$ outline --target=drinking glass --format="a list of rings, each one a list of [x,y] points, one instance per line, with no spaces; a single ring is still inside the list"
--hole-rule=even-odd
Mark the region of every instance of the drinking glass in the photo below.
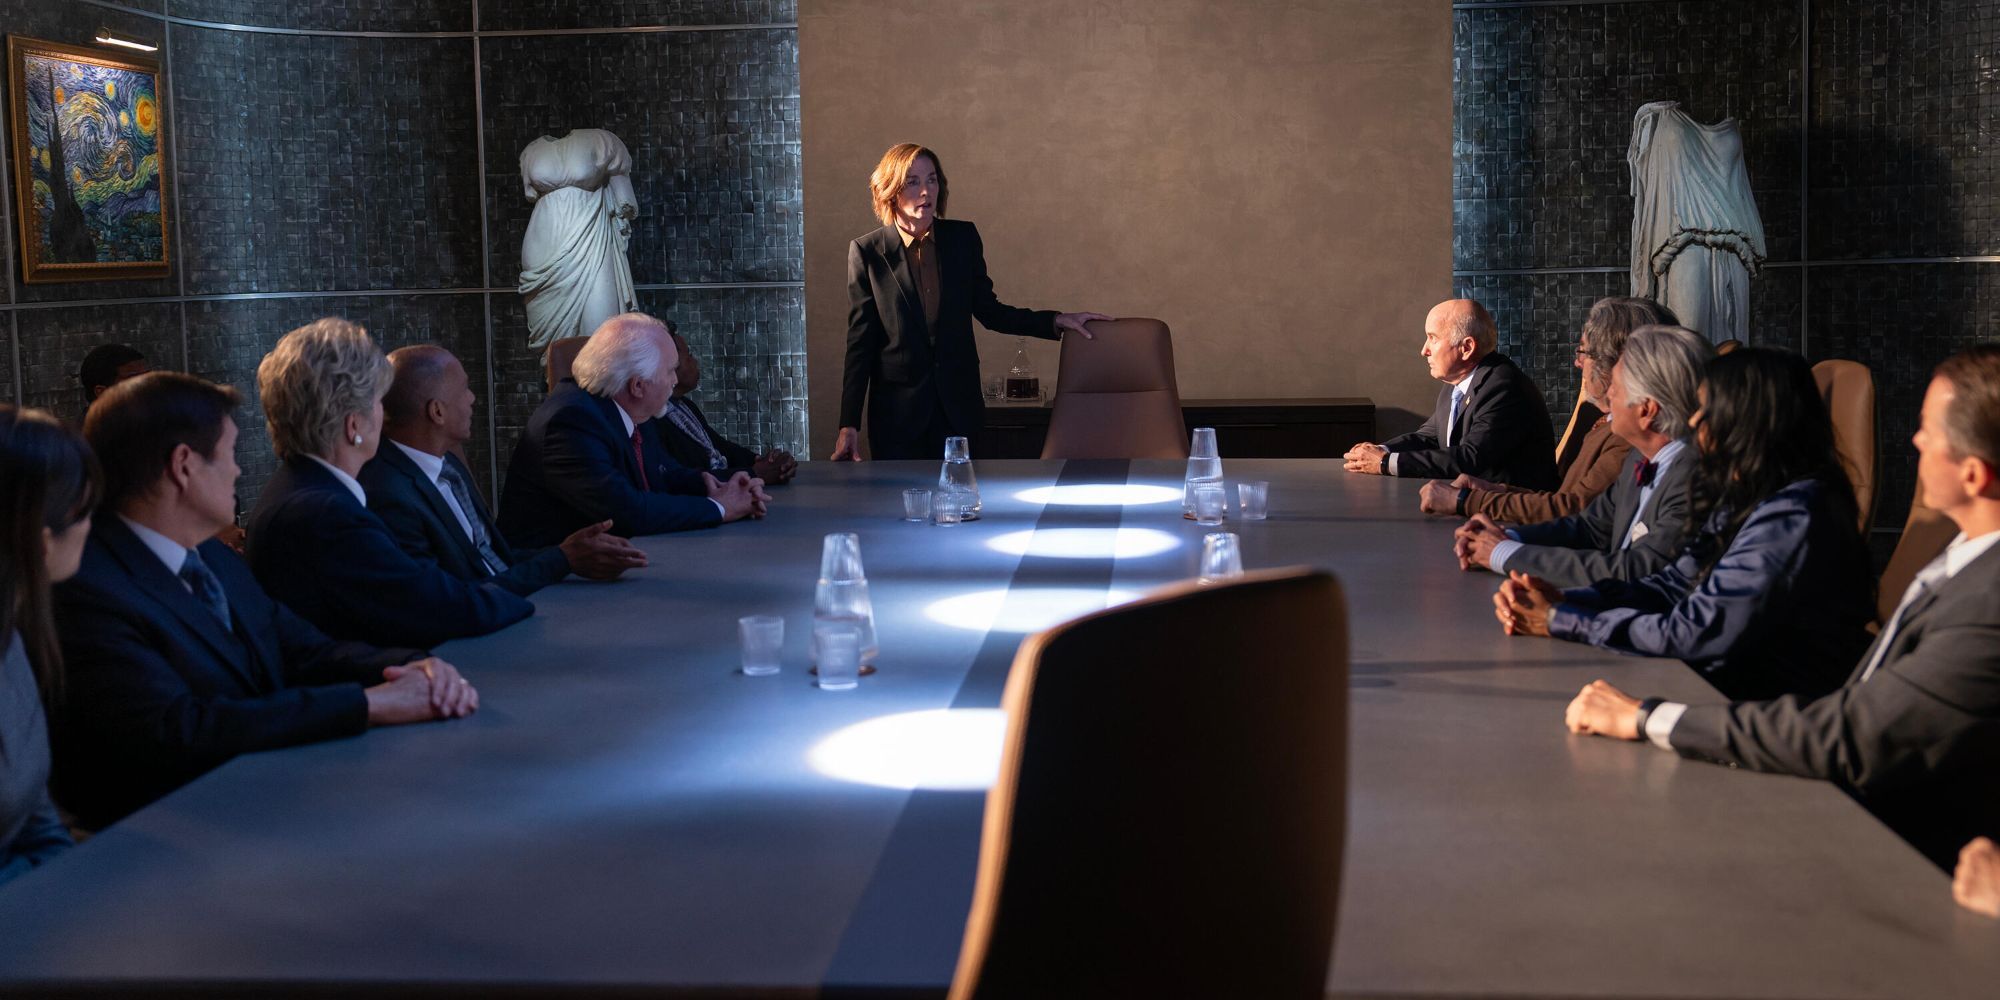
[[[930,520],[932,504],[932,490],[920,488],[903,490],[903,519],[907,521],[920,522]]]
[[[1206,584],[1241,576],[1243,572],[1240,541],[1235,533],[1215,532],[1204,535],[1198,583]]]
[[[1241,517],[1245,520],[1265,520],[1268,515],[1268,481],[1246,481],[1238,483],[1238,493],[1241,510]]]
[[[748,676],[766,676],[779,672],[784,629],[784,618],[774,615],[754,615],[738,618],[739,632],[742,649],[741,662],[742,672]]]
[[[1184,487],[1184,516],[1196,518],[1195,491],[1200,487],[1206,485],[1222,486],[1223,472],[1213,428],[1203,427],[1193,429]]]
[[[815,640],[820,650],[817,685],[824,690],[852,690],[858,685],[861,631],[852,624],[840,623],[815,624]]]
[[[1194,487],[1195,519],[1201,525],[1218,525],[1223,522],[1227,504],[1225,488],[1219,483],[1212,484],[1199,484]]]
[[[934,502],[955,501],[960,513],[960,520],[977,520],[982,509],[976,477],[970,459],[968,438],[961,436],[951,436],[946,439],[944,457],[939,476],[938,491],[941,495]]]
[[[933,524],[939,526],[956,526],[962,522],[964,514],[957,495],[940,493],[934,499],[931,514]]]

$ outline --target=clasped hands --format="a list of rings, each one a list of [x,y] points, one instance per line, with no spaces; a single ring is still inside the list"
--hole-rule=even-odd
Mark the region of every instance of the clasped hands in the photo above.
[[[1367,474],[1381,475],[1385,473],[1388,450],[1381,445],[1370,442],[1363,442],[1355,445],[1343,455],[1345,471]]]
[[[477,690],[448,662],[434,655],[382,670],[382,682],[364,689],[368,708],[368,723],[372,726],[401,724],[467,716],[476,711],[479,703]]]
[[[728,522],[748,517],[761,520],[766,514],[770,496],[764,489],[764,480],[739,471],[725,483],[706,472],[702,473],[709,497],[722,505],[724,512],[723,521]]]
[[[1509,539],[1504,530],[1485,513],[1474,515],[1454,531],[1453,551],[1462,570],[1471,571],[1491,568],[1492,553],[1499,543]]]
[[[764,484],[779,485],[788,482],[797,474],[797,460],[785,449],[772,448],[756,458],[753,462],[751,470],[753,477],[762,480]]]

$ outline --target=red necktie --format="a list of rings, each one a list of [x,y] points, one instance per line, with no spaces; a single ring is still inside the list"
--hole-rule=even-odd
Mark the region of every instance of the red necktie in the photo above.
[[[645,462],[642,443],[641,431],[635,427],[631,438],[635,460],[635,465],[638,471],[639,483],[643,491],[650,492],[650,487],[644,466]]]
[[[1643,461],[1635,466],[1635,484],[1643,488],[1651,482],[1654,477],[1657,467],[1655,463],[1650,461]]]

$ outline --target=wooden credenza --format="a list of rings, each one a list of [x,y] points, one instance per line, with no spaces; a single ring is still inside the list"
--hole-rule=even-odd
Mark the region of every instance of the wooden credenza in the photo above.
[[[1219,451],[1226,458],[1337,458],[1353,445],[1374,437],[1374,403],[1365,397],[1330,398],[1183,400],[1182,409],[1186,428],[1215,427]],[[987,405],[981,458],[1039,458],[1046,438],[1052,403]]]

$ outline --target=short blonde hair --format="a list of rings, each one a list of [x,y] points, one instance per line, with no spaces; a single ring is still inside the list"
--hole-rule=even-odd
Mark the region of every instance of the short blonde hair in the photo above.
[[[895,198],[906,182],[911,169],[917,157],[930,157],[936,170],[938,186],[935,210],[938,217],[944,217],[948,195],[948,186],[941,162],[934,151],[921,145],[910,143],[902,143],[892,147],[885,153],[872,172],[869,183],[875,214],[885,226],[895,224]]]
[[[368,414],[392,385],[393,367],[362,326],[329,316],[286,333],[258,366],[257,383],[272,445],[280,459],[298,455],[329,456],[342,435],[344,421],[349,414]]]

